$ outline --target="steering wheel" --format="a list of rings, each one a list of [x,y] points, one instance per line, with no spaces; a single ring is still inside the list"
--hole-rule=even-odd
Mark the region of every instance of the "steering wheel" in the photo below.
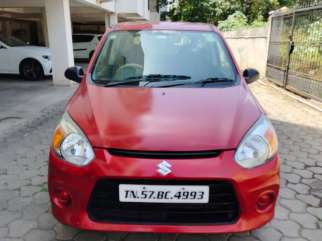
[[[138,64],[132,63],[128,63],[130,64],[126,64],[118,68],[114,76],[114,79],[122,80],[127,78],[137,76],[141,76],[143,72],[143,66]]]

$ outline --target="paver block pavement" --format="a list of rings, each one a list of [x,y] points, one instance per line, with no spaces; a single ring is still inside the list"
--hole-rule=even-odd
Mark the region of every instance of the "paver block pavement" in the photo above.
[[[245,234],[209,235],[143,234],[109,233],[88,232],[66,227],[58,223],[52,215],[48,204],[49,198],[47,191],[47,165],[48,151],[52,133],[63,112],[65,101],[54,105],[43,111],[39,117],[19,128],[10,131],[8,135],[2,135],[0,139],[0,240],[47,241],[56,241],[60,240],[73,241],[89,240],[94,241],[186,241],[194,240],[203,241],[322,241],[322,113],[315,110],[277,91],[269,85],[254,83],[251,88],[275,126],[280,140],[281,170],[281,188],[274,221],[262,228]]]
[[[18,220],[11,222],[9,225],[9,237],[22,237],[32,229],[36,228],[37,226],[37,222],[24,220]]]

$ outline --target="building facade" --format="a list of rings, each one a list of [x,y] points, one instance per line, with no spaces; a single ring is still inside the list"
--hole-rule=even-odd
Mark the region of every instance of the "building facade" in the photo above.
[[[27,43],[34,45],[48,46],[51,50],[52,54],[53,72],[53,80],[54,84],[63,85],[69,84],[64,75],[64,70],[69,67],[74,65],[73,47],[72,40],[72,33],[89,32],[102,33],[107,28],[119,22],[130,21],[155,21],[159,20],[159,14],[157,11],[157,0],[27,0],[0,0],[0,35],[17,37]]]

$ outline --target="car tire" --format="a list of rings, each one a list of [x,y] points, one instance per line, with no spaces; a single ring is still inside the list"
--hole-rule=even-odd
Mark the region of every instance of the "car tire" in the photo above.
[[[36,81],[34,80],[39,80],[43,79],[44,75],[44,72],[42,66],[37,60],[33,59],[26,59],[21,62],[19,70],[20,72],[21,77],[26,80],[31,80]]]

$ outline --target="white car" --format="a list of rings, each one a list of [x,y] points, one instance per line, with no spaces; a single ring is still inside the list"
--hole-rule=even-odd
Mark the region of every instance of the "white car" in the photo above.
[[[14,37],[5,38],[0,35],[0,73],[5,74],[20,74],[22,78],[29,80],[39,80],[46,76],[52,76],[52,69],[51,54],[50,49],[45,47],[31,46],[28,45],[21,40]]]
[[[82,33],[80,34],[73,34],[73,45],[74,55],[75,59],[85,59],[87,60],[91,58],[95,50],[96,46],[99,42],[102,36],[101,34]]]

